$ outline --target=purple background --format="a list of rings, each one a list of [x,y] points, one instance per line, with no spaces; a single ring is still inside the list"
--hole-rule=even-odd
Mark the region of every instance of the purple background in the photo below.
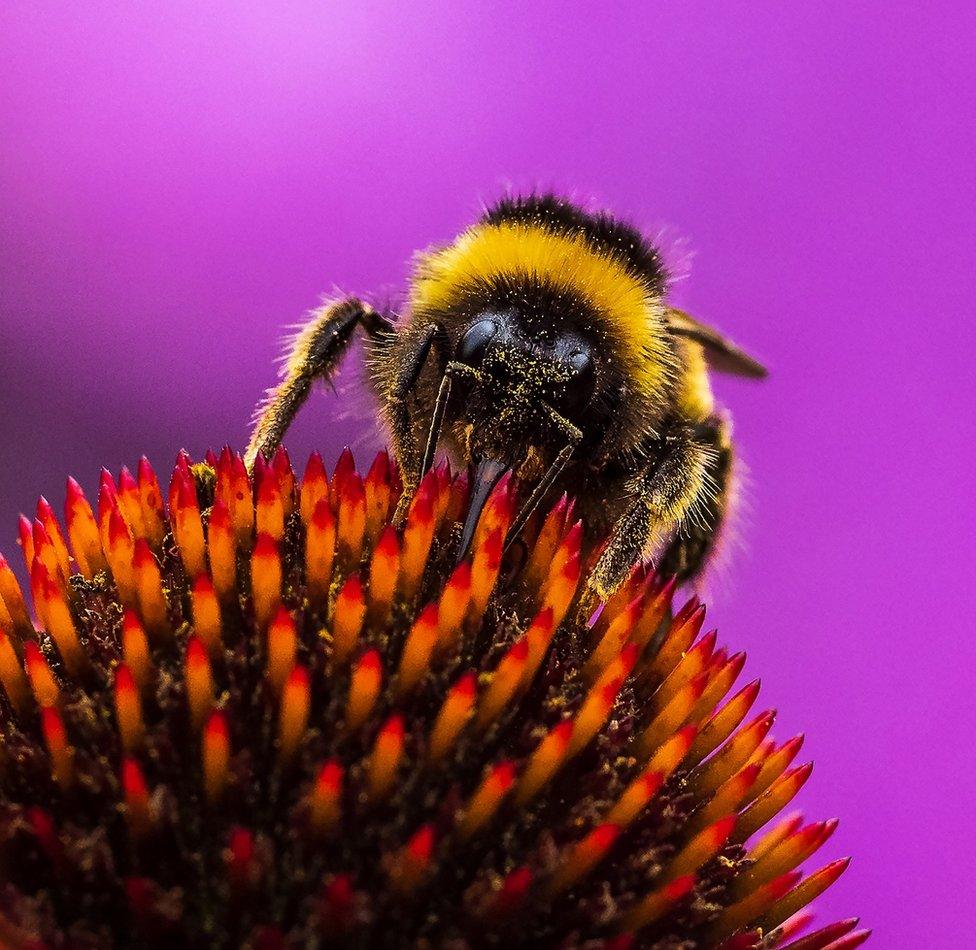
[[[242,446],[253,402],[271,378],[280,333],[334,285],[353,293],[402,288],[412,250],[448,239],[506,186],[552,185],[665,230],[672,260],[695,255],[690,277],[675,288],[678,302],[722,327],[768,361],[773,376],[762,386],[721,379],[751,474],[742,548],[713,585],[711,611],[727,642],[750,651],[749,672],[763,676],[765,700],[781,708],[777,736],[804,729],[817,769],[801,800],[811,816],[843,818],[826,855],[855,854],[849,875],[821,903],[825,916],[861,913],[883,947],[948,946],[971,927],[974,776],[972,488],[973,398],[974,18],[971,4],[864,3],[635,5],[612,15],[590,13],[586,4],[426,4],[409,13],[352,3],[279,5],[135,4],[4,4],[0,17],[0,396],[2,545],[12,555],[15,517],[42,492],[62,503],[64,474],[75,473],[92,492],[101,463],[116,467],[146,451],[165,472],[180,445],[197,454],[228,440]],[[332,457],[347,439],[378,445],[361,405],[350,419],[331,395],[317,399],[289,442],[297,459],[315,444]]]

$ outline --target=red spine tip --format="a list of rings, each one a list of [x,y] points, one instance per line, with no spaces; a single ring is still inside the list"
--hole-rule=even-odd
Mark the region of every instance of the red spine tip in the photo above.
[[[788,754],[791,759],[798,753],[803,744],[805,738],[804,734],[799,734],[789,740],[781,747],[780,751]]]
[[[134,678],[129,666],[125,664],[120,664],[116,667],[115,674],[115,687],[118,693],[132,695],[136,693],[136,686]]]
[[[814,765],[812,761],[793,769],[791,775],[795,776],[801,785],[806,782],[813,770]]]
[[[206,649],[202,641],[195,634],[188,639],[186,648],[187,662],[193,665],[201,664],[207,662],[207,654]]]
[[[37,806],[32,806],[27,809],[26,818],[32,830],[48,859],[59,866],[63,858],[63,847],[52,816],[43,809]],[[30,943],[32,948],[37,945]]]
[[[740,779],[744,786],[748,788],[752,786],[762,769],[761,763],[754,763],[743,768],[739,774]]]
[[[833,818],[822,823],[821,831],[818,837],[818,848],[830,838],[839,825],[839,819]]]
[[[125,795],[130,798],[143,798],[148,795],[148,791],[145,778],[141,768],[135,759],[127,756],[123,759],[122,770],[122,782]]]
[[[271,627],[289,627],[293,625],[293,621],[289,610],[283,605],[279,604],[272,618],[271,623]]]
[[[138,485],[127,466],[123,466],[120,472],[118,483],[119,491],[135,492],[138,491]]]
[[[563,542],[568,550],[575,553],[580,551],[582,545],[583,533],[583,527],[582,520],[577,520],[572,526],[564,538]]]
[[[263,454],[259,453],[255,459],[253,473],[254,485],[259,486],[266,478],[267,474],[271,471],[269,463]]]
[[[504,535],[501,528],[495,528],[488,536],[483,545],[484,549],[490,569],[495,570],[500,563],[503,549],[504,539]]]
[[[192,477],[187,476],[181,480],[177,497],[178,505],[181,509],[192,510],[198,507],[198,503],[196,489]]]
[[[353,573],[346,580],[338,596],[340,598],[350,602],[359,602],[363,601],[364,597],[362,582],[357,572]]]
[[[324,901],[327,919],[341,930],[347,926],[352,916],[354,908],[355,895],[350,877],[345,874],[339,874],[326,887],[324,893]]]
[[[258,503],[267,505],[274,504],[279,499],[280,493],[280,487],[276,478],[267,477],[261,479],[258,488]]]
[[[31,529],[32,539],[35,546],[35,551],[39,549],[43,546],[51,543],[50,538],[43,524],[39,519],[34,519]]]
[[[344,489],[341,493],[341,499],[347,503],[353,504],[357,504],[365,500],[365,490],[363,482],[358,473],[352,472],[346,481]]]
[[[31,667],[35,667],[40,663],[44,662],[43,655],[37,643],[31,639],[24,642],[24,650],[25,662],[29,672]]]
[[[713,629],[704,635],[695,645],[693,649],[703,652],[706,656],[710,656],[715,647],[717,639],[717,630]]]
[[[631,642],[626,645],[620,654],[620,662],[626,674],[630,672],[636,663],[640,650],[639,644]]]
[[[375,550],[385,556],[391,557],[396,555],[399,551],[399,542],[395,528],[391,525],[387,525],[383,530],[376,544]]]
[[[495,901],[495,909],[499,912],[505,913],[514,909],[524,900],[531,886],[533,880],[531,871],[527,868],[523,867],[514,870],[505,877]]]
[[[456,696],[469,698],[475,696],[477,689],[477,677],[475,672],[469,671],[464,674],[459,678],[451,689],[451,692]]]
[[[322,766],[317,779],[317,784],[325,790],[335,793],[341,790],[344,772],[341,763],[336,759],[330,759]]]
[[[410,507],[408,518],[408,525],[427,525],[433,520],[434,510],[434,504],[431,491],[423,491],[423,482],[415,495]]]
[[[660,787],[662,783],[662,773],[656,771],[646,773],[641,776],[639,780],[644,793],[648,798],[654,794]]]
[[[492,780],[497,785],[502,792],[507,792],[514,783],[516,772],[516,767],[514,763],[508,759],[494,766],[491,775]]]
[[[826,876],[833,880],[839,878],[841,874],[845,872],[852,862],[852,857],[848,856],[834,861],[829,864],[822,869]]]
[[[300,689],[307,691],[310,685],[310,680],[309,673],[306,667],[302,665],[295,665],[291,671],[288,678],[288,687]]]
[[[681,742],[689,747],[690,747],[697,735],[698,731],[697,725],[693,724],[681,729],[677,734],[681,738]]]
[[[726,665],[734,672],[734,676],[738,677],[744,667],[746,661],[747,655],[744,651],[740,651],[732,656],[726,661]]]
[[[229,847],[235,860],[248,861],[253,855],[253,834],[247,829],[237,826],[232,830],[229,841]]]
[[[253,833],[247,829],[237,826],[231,830],[228,845],[228,872],[235,885],[239,887],[247,885],[253,880],[254,874],[255,845]]]
[[[675,879],[665,886],[665,892],[668,899],[673,902],[679,900],[690,892],[694,887],[695,883],[695,879],[694,875],[686,875]]]
[[[700,698],[706,687],[708,680],[708,672],[703,672],[696,677],[689,685],[691,696],[695,699]]]
[[[349,479],[351,475],[355,473],[355,461],[352,453],[349,447],[345,447],[340,455],[333,472],[332,484],[341,496],[346,490],[346,483]]]
[[[385,451],[381,451],[376,455],[367,475],[367,480],[379,484],[389,484],[391,477],[391,466],[389,454]]]
[[[205,733],[207,737],[211,739],[226,740],[229,734],[227,720],[225,713],[221,711],[213,711],[209,717],[205,726]]]
[[[310,454],[303,476],[303,480],[307,481],[312,480],[327,480],[327,473],[323,459],[319,452],[315,451]]]
[[[220,530],[226,529],[230,527],[230,512],[226,502],[222,499],[217,499],[214,504],[211,510],[209,522],[210,528]]]
[[[32,550],[34,543],[34,535],[32,521],[21,513],[18,517],[18,544],[26,551]]]
[[[620,833],[621,829],[619,825],[611,823],[607,823],[599,826],[592,831],[586,840],[597,850],[602,852],[607,850],[614,844]]]
[[[135,542],[133,554],[133,564],[137,569],[148,564],[150,562],[155,560],[150,546],[147,540],[143,538],[139,538]],[[196,583],[200,583],[200,578],[198,578]]]
[[[100,491],[105,491],[109,496],[114,497],[117,493],[116,485],[113,477],[110,471],[103,467],[100,473]]]
[[[42,571],[40,578],[42,585],[44,598],[49,601],[59,598],[61,592],[58,584],[47,571]]]
[[[382,665],[379,651],[375,649],[371,649],[361,656],[358,664],[359,668],[364,671],[377,673],[381,672]]]
[[[411,838],[407,845],[407,852],[412,859],[418,862],[425,863],[431,859],[435,841],[434,825],[426,824],[419,829]]]
[[[399,739],[403,737],[405,728],[403,715],[395,714],[388,718],[380,730],[383,735],[390,738]]]
[[[578,581],[581,574],[582,566],[580,556],[578,552],[574,552],[567,561],[560,576],[571,585],[575,586]]]
[[[312,517],[312,523],[318,529],[325,530],[334,524],[335,519],[327,499],[322,499],[316,505]]]
[[[457,590],[462,591],[467,590],[471,587],[472,573],[471,563],[468,561],[464,561],[455,568],[449,580],[448,585]]]
[[[570,718],[562,721],[553,728],[552,734],[560,744],[567,746],[572,736],[573,728],[573,722]]]
[[[253,558],[273,558],[278,556],[278,548],[275,539],[269,534],[263,532],[257,537],[253,551]]]
[[[109,526],[109,541],[113,544],[127,540],[130,538],[129,530],[118,508],[114,508],[110,517]]]
[[[42,729],[45,735],[50,738],[55,738],[60,741],[64,741],[65,733],[64,724],[60,714],[56,708],[49,706],[44,706],[41,711]]]
[[[713,842],[719,847],[726,841],[731,834],[734,828],[738,815],[732,814],[714,823],[711,827],[710,832],[710,836]]]

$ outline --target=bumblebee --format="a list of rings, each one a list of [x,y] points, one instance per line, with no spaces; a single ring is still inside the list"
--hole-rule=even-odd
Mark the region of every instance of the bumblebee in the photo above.
[[[516,530],[549,493],[567,491],[576,498],[589,533],[608,539],[587,576],[592,592],[604,598],[614,591],[640,559],[655,555],[659,569],[684,581],[702,572],[726,516],[733,487],[733,446],[729,419],[714,407],[708,369],[764,378],[764,367],[722,335],[666,302],[667,274],[658,250],[630,225],[548,194],[503,198],[451,244],[420,254],[404,314],[396,319],[353,297],[332,302],[315,311],[288,348],[281,381],[259,407],[246,461],[274,452],[317,379],[329,379],[357,331],[365,336],[368,376],[387,424],[408,499],[443,444],[456,462],[471,466],[472,505],[458,543],[463,555],[492,486],[509,469],[517,476],[521,506]]]

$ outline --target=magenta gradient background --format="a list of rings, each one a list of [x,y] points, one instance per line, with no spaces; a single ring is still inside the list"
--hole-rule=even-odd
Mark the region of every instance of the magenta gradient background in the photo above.
[[[271,376],[280,333],[333,286],[355,293],[402,288],[412,250],[450,237],[506,186],[550,185],[609,206],[652,230],[664,226],[673,258],[684,237],[695,259],[675,298],[766,358],[773,374],[762,387],[723,378],[719,394],[733,408],[751,482],[743,548],[713,587],[711,614],[727,643],[750,650],[749,672],[764,677],[764,699],[780,708],[777,736],[804,729],[817,769],[801,800],[808,815],[843,818],[826,856],[854,853],[853,868],[821,903],[824,916],[860,913],[881,948],[961,945],[971,926],[973,835],[973,405],[974,17],[971,4],[773,3],[634,4],[596,15],[587,4],[427,4],[384,8],[355,4],[86,3],[5,3],[0,14],[0,395],[2,547],[13,555],[15,516],[43,492],[61,505],[64,473],[75,473],[93,493],[102,463],[116,468],[146,452],[166,471],[177,450],[244,443],[251,406]],[[332,395],[317,399],[289,442],[298,460],[315,444],[332,457],[347,440],[360,440],[362,459],[380,442],[361,403],[351,418]]]

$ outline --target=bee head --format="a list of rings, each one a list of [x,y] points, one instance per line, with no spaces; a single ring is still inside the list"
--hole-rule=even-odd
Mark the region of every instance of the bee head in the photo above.
[[[634,227],[548,194],[502,199],[451,244],[420,255],[410,294],[411,322],[418,327],[435,323],[446,330],[446,359],[471,368],[465,387],[454,380],[455,391],[445,419],[447,434],[457,454],[471,458],[496,452],[530,468],[538,452],[554,447],[552,417],[554,412],[582,433],[581,456],[588,447],[605,457],[633,452],[667,406],[676,359],[664,318],[665,269],[656,250]],[[566,426],[555,436],[565,445]]]
[[[579,429],[586,429],[592,410],[598,382],[597,349],[594,341],[571,325],[533,326],[524,315],[514,310],[484,310],[473,314],[460,326],[452,360],[468,370],[452,409],[452,422],[464,432],[469,456],[498,458],[517,471],[528,461],[565,442],[565,423],[560,429],[560,419]]]

